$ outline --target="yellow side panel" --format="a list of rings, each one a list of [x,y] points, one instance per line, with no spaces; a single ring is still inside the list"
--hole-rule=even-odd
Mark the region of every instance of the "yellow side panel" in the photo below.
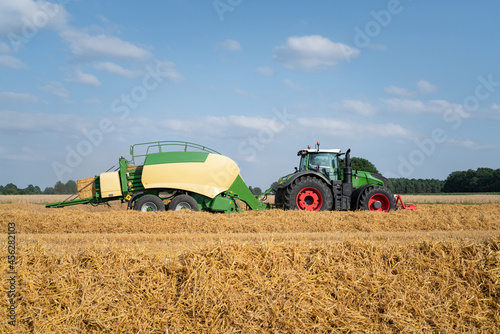
[[[122,196],[122,193],[120,181],[119,172],[115,170],[115,172],[100,173],[100,186],[101,194],[102,198],[105,198]]]
[[[142,174],[142,181],[143,185],[146,189],[157,188],[162,188],[179,189],[198,193],[208,197],[213,198],[230,187],[238,175],[240,171],[236,163],[231,158],[216,154],[209,154],[205,162],[174,163],[151,165],[144,166]]]

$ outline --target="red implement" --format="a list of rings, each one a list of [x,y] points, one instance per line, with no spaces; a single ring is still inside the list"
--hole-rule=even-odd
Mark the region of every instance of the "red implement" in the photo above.
[[[396,196],[396,209],[414,210],[418,209],[417,208],[417,206],[413,204],[405,204],[402,199],[402,198],[399,194],[397,195]]]

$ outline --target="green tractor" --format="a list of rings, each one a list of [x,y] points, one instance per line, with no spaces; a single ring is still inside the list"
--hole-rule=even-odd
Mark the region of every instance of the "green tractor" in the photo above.
[[[308,148],[297,152],[300,159],[299,166],[294,173],[281,177],[275,190],[275,205],[280,208],[292,210],[296,209],[309,211],[332,210],[356,210],[356,209],[387,212],[400,207],[396,205],[396,198],[386,187],[388,180],[381,175],[352,169],[350,155],[350,148],[345,154],[345,159],[340,159],[344,154],[338,149],[320,149],[318,141],[315,149]]]

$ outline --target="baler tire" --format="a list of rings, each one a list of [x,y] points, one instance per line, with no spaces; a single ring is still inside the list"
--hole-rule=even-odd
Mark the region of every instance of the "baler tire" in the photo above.
[[[168,207],[169,210],[173,211],[177,211],[185,209],[197,212],[198,210],[199,212],[199,207],[197,201],[192,197],[188,195],[178,195],[172,199]]]
[[[327,184],[319,179],[311,176],[305,176],[297,179],[290,184],[285,191],[284,196],[284,203],[285,209],[295,210],[295,209],[299,210],[318,211],[331,210],[333,206],[333,195]],[[308,202],[312,200],[312,204],[306,203],[306,199]]]
[[[359,208],[362,210],[377,211],[384,212],[388,212],[396,209],[396,206],[394,196],[388,189],[380,186],[374,186],[366,189],[361,196],[359,203]]]
[[[165,206],[162,200],[157,196],[149,194],[140,197],[136,200],[134,208],[138,211],[147,212],[156,212],[165,211]]]

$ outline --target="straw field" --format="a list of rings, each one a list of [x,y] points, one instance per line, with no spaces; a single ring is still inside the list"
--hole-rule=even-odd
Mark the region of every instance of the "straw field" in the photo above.
[[[0,203],[35,203],[37,204],[58,202],[66,200],[70,195],[0,195]]]
[[[449,205],[422,204],[417,211],[399,211],[387,213],[357,212],[295,212],[276,210],[230,214],[179,212],[145,213],[128,211],[120,204],[99,207],[79,206],[48,210],[41,205],[15,203],[0,206],[0,233],[2,258],[0,270],[6,274],[9,265],[6,259],[8,223],[15,222],[16,243],[16,326],[9,325],[7,314],[7,284],[0,285],[0,295],[4,306],[0,307],[0,332],[79,333],[83,332],[108,333],[124,332],[143,333],[230,333],[415,332],[500,332],[500,204],[466,205],[457,204]]]
[[[456,195],[452,194],[439,194],[427,195],[423,195],[404,195],[402,196],[405,202],[422,203],[448,203],[471,204],[500,203],[500,195],[496,194],[460,194]]]

